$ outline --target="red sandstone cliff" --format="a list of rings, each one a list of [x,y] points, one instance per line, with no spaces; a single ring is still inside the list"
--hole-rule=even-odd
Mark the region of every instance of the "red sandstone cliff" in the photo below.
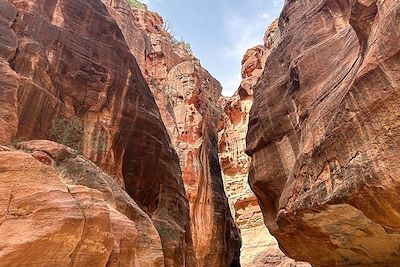
[[[217,103],[222,91],[221,85],[199,63],[185,43],[176,41],[166,30],[162,18],[157,14],[144,9],[133,8],[123,0],[106,1],[110,12],[115,18],[123,33],[133,54],[139,59],[139,63],[157,103],[174,147],[178,153],[187,195],[190,206],[191,228],[197,266],[235,266],[239,265],[240,239],[238,231],[231,215],[224,189],[218,157],[218,145],[217,128],[221,126],[222,110]],[[139,37],[131,32],[132,27],[141,28],[143,33]]]
[[[189,266],[194,260],[190,227],[189,206],[186,198],[177,155],[173,148],[154,99],[135,59],[130,50],[118,25],[100,0],[60,0],[56,1],[20,0],[7,1],[1,0],[0,5],[0,67],[1,71],[0,114],[0,144],[10,144],[13,140],[58,139],[52,126],[68,126],[74,138],[71,144],[80,147],[84,156],[94,162],[115,179],[115,188],[124,198],[121,208],[111,199],[105,199],[105,193],[95,185],[102,182],[103,173],[95,173],[80,187],[70,187],[74,182],[62,182],[60,176],[55,174],[54,167],[45,167],[28,155],[21,152],[1,152],[1,189],[0,230],[3,236],[1,244],[0,262],[2,264],[18,259],[51,265],[84,265],[93,260],[96,265],[117,264],[119,255],[132,264],[140,265],[140,255],[131,255],[136,251],[145,250],[150,266],[162,266],[164,261],[166,266]],[[48,249],[38,250],[42,247],[66,247],[53,257],[47,257]],[[23,253],[32,248],[32,258]],[[26,232],[23,237],[15,238],[20,232]],[[47,150],[39,149],[39,153],[47,155]],[[21,225],[10,232],[12,225]],[[98,258],[89,253],[101,253]],[[71,134],[60,139],[71,139]],[[30,230],[25,220],[32,223]],[[92,237],[97,230],[101,235]],[[163,250],[160,251],[160,236]],[[95,201],[96,205],[92,207],[91,201]],[[127,231],[125,236],[120,231]]]
[[[146,9],[133,8],[127,1],[73,0],[43,1],[34,0],[12,1],[0,1],[0,66],[2,74],[0,82],[4,89],[0,94],[0,144],[14,144],[15,149],[4,148],[0,156],[3,171],[0,177],[5,191],[0,215],[1,231],[9,231],[13,219],[18,226],[0,243],[8,249],[0,257],[6,264],[24,255],[24,249],[32,250],[32,263],[41,260],[50,265],[88,265],[92,260],[94,265],[164,266],[239,266],[240,237],[232,218],[224,191],[218,157],[217,128],[221,126],[222,110],[216,105],[222,88],[191,54],[186,44],[171,40],[170,34],[164,30],[162,18]],[[12,240],[24,224],[25,216],[31,217],[33,230],[16,243]],[[65,246],[64,250],[50,259],[38,249],[42,247]],[[46,141],[19,142],[33,139],[50,139],[73,146],[76,150]],[[31,212],[29,201],[34,196],[39,196],[38,211]],[[51,209],[60,216],[60,220],[54,220],[45,209]],[[48,178],[50,186],[41,188],[40,184]],[[29,166],[19,173],[17,169],[24,165]],[[57,229],[61,226],[71,224],[71,228]],[[187,195],[181,175],[181,164]],[[46,224],[36,218],[47,218]],[[11,186],[5,186],[9,179]]]
[[[250,114],[249,131],[247,137],[247,150],[252,159],[250,170],[250,184],[257,196],[270,232],[277,238],[282,249],[286,254],[298,260],[305,260],[316,266],[364,265],[397,266],[400,261],[399,249],[400,241],[399,169],[400,117],[399,101],[400,77],[400,49],[399,40],[400,2],[393,0],[378,1],[374,0],[328,0],[324,1],[287,1],[279,20],[280,35],[265,64],[263,75],[254,90],[254,103]]]
[[[245,245],[242,260],[245,266],[298,265],[284,256],[261,223],[261,214],[256,200],[243,181],[250,170],[250,185],[255,192],[269,230],[278,239],[281,249],[296,260],[306,260],[317,266],[354,265],[396,265],[400,259],[398,184],[399,118],[399,34],[400,4],[393,0],[361,0],[287,1],[277,28],[274,24],[267,33],[264,45],[249,50],[243,61],[243,81],[237,93],[231,98],[219,100],[222,87],[200,64],[185,44],[171,39],[160,16],[145,9],[133,8],[124,0],[53,0],[0,0],[0,146],[0,163],[0,265],[103,266],[238,266],[240,239],[228,205],[222,182],[221,167]],[[68,143],[80,151],[45,140],[20,142],[32,139],[51,139]],[[244,152],[244,137],[248,121],[247,151],[252,157],[251,166]],[[254,100],[250,120],[247,114]]]
[[[220,128],[219,137],[219,142],[220,158],[226,190],[229,197],[235,218],[241,232],[242,243],[241,256],[241,266],[257,267],[266,266],[309,266],[308,264],[298,263],[285,256],[279,248],[278,244],[274,237],[269,233],[264,223],[262,213],[257,200],[248,183],[248,175],[250,164],[250,158],[245,153],[247,128],[249,120],[249,114],[253,101],[253,90],[262,74],[264,69],[265,63],[279,36],[278,21],[274,21],[268,28],[265,34],[263,45],[259,45],[248,50],[244,56],[242,62],[242,81],[237,92],[231,97],[224,97],[220,99],[220,103],[224,108],[224,126]]]

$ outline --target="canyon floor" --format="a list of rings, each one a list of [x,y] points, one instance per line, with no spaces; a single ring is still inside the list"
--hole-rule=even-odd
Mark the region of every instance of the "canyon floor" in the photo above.
[[[396,0],[286,0],[280,17],[266,26],[263,42],[247,50],[242,59],[242,80],[232,97],[223,96],[221,83],[202,66],[187,42],[176,40],[161,16],[137,0],[0,0],[0,266],[58,266],[213,267],[400,266],[400,24],[400,3]]]

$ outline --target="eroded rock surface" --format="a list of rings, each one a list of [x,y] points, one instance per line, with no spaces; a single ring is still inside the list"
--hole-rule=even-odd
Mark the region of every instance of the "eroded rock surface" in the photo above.
[[[221,166],[223,171],[223,177],[225,185],[231,204],[231,208],[241,232],[242,243],[241,256],[241,266],[300,266],[300,265],[284,255],[274,237],[270,235],[264,223],[263,216],[257,200],[248,183],[248,175],[250,164],[250,158],[245,154],[247,128],[249,120],[249,114],[253,101],[253,88],[257,83],[263,71],[266,61],[275,42],[279,38],[278,22],[274,21],[266,31],[264,39],[264,44],[252,48],[247,51],[242,61],[242,82],[237,92],[231,97],[224,97],[220,99],[220,103],[224,108],[224,126],[219,133],[219,145]]]
[[[61,0],[53,1],[31,0],[1,0],[0,5],[0,81],[2,89],[0,93],[0,143],[5,144],[15,141],[37,139],[55,139],[53,125],[65,124],[70,121],[76,123],[68,128],[78,142],[72,143],[82,148],[83,155],[94,162],[113,178],[151,218],[161,237],[166,266],[184,266],[193,258],[190,230],[189,208],[179,167],[179,159],[171,143],[154,99],[117,23],[109,13],[102,0]],[[39,152],[35,156],[48,160],[43,153]],[[111,220],[118,220],[119,215]]]
[[[218,82],[195,61],[186,61],[172,68],[168,75],[168,90],[166,95],[172,108],[175,125],[176,134],[173,139],[173,143],[177,150],[180,158],[187,195],[191,208],[192,229],[197,261],[200,266],[237,266],[239,261],[240,239],[239,234],[231,214],[224,188],[218,155],[218,142],[217,127],[220,127],[222,111],[217,103],[222,89]]]
[[[284,9],[279,20],[280,35],[266,62],[263,75],[254,90],[254,103],[250,114],[249,131],[247,137],[247,153],[252,156],[250,171],[250,183],[261,205],[265,221],[270,231],[278,240],[283,251],[292,258],[307,261],[316,266],[355,265],[395,266],[399,263],[400,227],[398,188],[399,167],[400,117],[399,101],[400,77],[400,56],[399,35],[400,3],[396,1],[327,0],[323,1],[286,1]]]
[[[218,157],[218,145],[217,128],[221,127],[222,109],[217,105],[217,101],[221,95],[221,86],[200,64],[198,60],[192,55],[189,47],[185,43],[174,40],[167,31],[162,18],[157,14],[144,9],[131,8],[124,0],[105,1],[110,11],[118,23],[132,52],[138,60],[145,77],[155,98],[173,145],[178,153],[187,195],[190,206],[191,228],[196,263],[189,263],[188,266],[237,266],[239,262],[240,239],[239,234],[231,215],[224,189]],[[141,38],[131,32],[133,27],[140,28],[142,32]]]
[[[34,265],[55,266],[165,266],[160,238],[150,218],[116,182],[93,163],[79,155],[76,151],[62,145],[44,140],[17,143],[22,150],[9,149],[0,153],[0,189],[1,193],[0,204],[0,230],[3,234],[0,244],[1,250],[0,254],[1,266],[30,266]]]

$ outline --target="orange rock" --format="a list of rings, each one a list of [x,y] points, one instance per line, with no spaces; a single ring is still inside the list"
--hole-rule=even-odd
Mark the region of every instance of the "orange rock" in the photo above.
[[[249,114],[253,101],[253,88],[257,83],[263,72],[265,63],[275,42],[279,36],[279,31],[277,27],[277,20],[268,27],[265,35],[264,44],[255,47],[248,50],[244,56],[242,62],[242,81],[237,92],[231,97],[224,97],[220,99],[220,105],[224,107],[224,125],[219,133],[219,142],[220,158],[226,190],[229,197],[232,211],[241,233],[242,242],[241,257],[241,266],[308,266],[297,262],[285,256],[279,248],[277,241],[269,232],[264,223],[262,213],[255,196],[248,184],[248,176],[250,164],[250,159],[245,153],[247,128],[249,120]]]
[[[0,231],[5,234],[0,243],[1,249],[0,258],[3,265],[8,266],[18,263],[19,266],[29,266],[35,264],[66,266],[78,265],[83,266],[91,265],[104,266],[136,265],[141,266],[163,266],[164,262],[160,239],[155,228],[150,219],[122,189],[116,184],[114,180],[89,161],[78,155],[72,156],[64,161],[57,162],[56,170],[52,166],[47,166],[26,153],[17,151],[0,152],[0,190],[3,196],[0,200]],[[59,145],[51,142],[40,141],[43,146],[41,151],[38,142],[33,142],[37,149],[34,153],[40,151],[44,153],[48,150],[55,151]],[[25,145],[30,146],[28,141]],[[54,250],[55,245],[58,249]]]
[[[400,53],[398,23],[400,16],[400,2],[391,0],[381,1],[342,1],[331,0],[321,3],[313,2],[287,1],[279,20],[280,37],[276,41],[266,62],[264,72],[253,92],[256,96],[250,116],[249,131],[247,137],[247,150],[252,159],[250,170],[250,183],[258,198],[269,230],[278,240],[283,251],[294,259],[307,261],[316,266],[370,265],[383,266],[396,266],[399,261],[400,227],[398,188],[400,139],[399,100],[399,57]]]
[[[68,145],[82,149],[83,155],[94,162],[114,178],[117,182],[157,224],[170,224],[175,236],[174,247],[164,247],[166,260],[181,265],[191,252],[191,245],[186,233],[190,233],[189,205],[186,198],[177,155],[172,146],[153,97],[136,61],[117,23],[110,14],[102,1],[62,0],[48,2],[36,0],[13,0],[0,2],[0,69],[1,73],[0,84],[3,89],[0,93],[0,144],[8,144],[14,141],[37,139],[69,140]],[[36,157],[50,163],[42,152],[34,152]],[[155,256],[154,261],[158,259],[159,254],[149,253],[149,257]],[[149,236],[158,239],[158,234],[154,232]],[[48,151],[49,156],[55,157],[49,149],[42,149]],[[55,130],[56,125],[62,129]],[[131,30],[139,32],[139,28]],[[61,133],[65,136],[56,136]]]
[[[218,144],[216,129],[223,111],[217,106],[217,101],[221,94],[222,87],[194,58],[176,65],[170,69],[165,80],[164,90],[153,90],[160,107],[162,117],[166,125],[175,148],[178,153],[190,207],[192,235],[197,266],[235,266],[239,261],[240,238],[234,222],[231,216],[224,189],[218,157]]]
[[[42,265],[65,266],[94,264],[100,266],[106,264],[113,246],[113,236],[109,216],[109,210],[100,192],[84,187],[71,187],[63,183],[52,168],[40,163],[28,154],[13,151],[11,152],[0,152],[0,165],[1,169],[0,178],[0,231],[2,235],[0,242],[1,251],[0,256],[1,264],[5,266],[21,266]]]
[[[68,184],[70,192],[79,194],[82,188],[84,192],[88,188],[92,190],[101,192],[104,199],[110,211],[110,216],[114,237],[115,237],[113,250],[108,264],[115,267],[119,264],[137,264],[140,266],[162,266],[164,262],[160,238],[155,227],[148,216],[143,212],[133,200],[116,182],[113,178],[106,174],[92,162],[86,159],[73,150],[65,146],[50,141],[42,140],[35,140],[19,143],[15,146],[23,148],[34,156],[35,153],[43,153],[49,156],[52,163],[62,181]],[[68,156],[64,156],[66,151],[68,152]],[[54,158],[50,155],[55,155]]]
[[[1,39],[0,37],[0,83],[2,89],[0,93],[0,144],[7,144],[15,135],[17,131],[18,118],[17,115],[17,102],[19,82],[19,77],[9,65],[8,61],[12,59],[17,47],[17,40],[15,34],[10,27],[12,25],[17,12],[17,9],[12,5],[6,1],[1,2],[0,23],[1,21],[0,30]]]
[[[16,148],[26,151],[29,151],[35,158],[35,152],[39,155],[47,155],[47,158],[53,159],[59,161],[60,161],[72,156],[73,154],[77,154],[78,152],[64,145],[53,142],[46,140],[30,140],[32,141],[20,142],[16,144]]]
[[[239,263],[240,243],[239,234],[231,216],[224,189],[218,159],[218,149],[216,129],[223,111],[217,106],[217,101],[221,94],[221,86],[200,64],[198,60],[190,52],[185,44],[171,41],[172,37],[166,30],[162,18],[158,15],[145,9],[133,9],[128,7],[124,0],[106,1],[109,10],[119,24],[133,54],[138,58],[144,57],[139,63],[154,96],[174,147],[178,153],[187,195],[190,205],[191,228],[188,233],[187,240],[193,240],[194,253],[186,258],[186,266],[234,266]],[[170,225],[165,225],[158,227],[162,239],[165,234],[164,247],[172,247],[169,236],[175,236],[170,233]],[[140,41],[133,38],[132,27],[142,28],[146,47],[137,46]],[[166,265],[181,266],[178,262],[173,263],[166,262]]]

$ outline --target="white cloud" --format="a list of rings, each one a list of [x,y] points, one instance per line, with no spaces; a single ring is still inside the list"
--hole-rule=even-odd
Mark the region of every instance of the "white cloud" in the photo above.
[[[260,15],[261,18],[265,20],[267,20],[271,18],[270,14],[268,13],[264,13]]]
[[[273,5],[277,7],[279,7],[283,6],[284,2],[284,0],[273,0]]]
[[[236,74],[219,77],[219,80],[223,87],[223,95],[226,96],[231,96],[235,93],[239,86],[241,82],[242,78],[240,73]]]
[[[264,33],[267,27],[272,21],[274,19],[269,12],[261,12],[250,17],[247,17],[226,6],[224,20],[224,27],[229,39],[229,45],[223,48],[224,57],[231,62],[236,62],[237,67],[235,71],[236,73],[228,77],[219,78],[224,89],[224,94],[232,95],[237,89],[241,81],[241,74],[240,63],[245,53],[248,49],[260,44],[262,44]],[[282,0],[273,0],[277,2]]]

